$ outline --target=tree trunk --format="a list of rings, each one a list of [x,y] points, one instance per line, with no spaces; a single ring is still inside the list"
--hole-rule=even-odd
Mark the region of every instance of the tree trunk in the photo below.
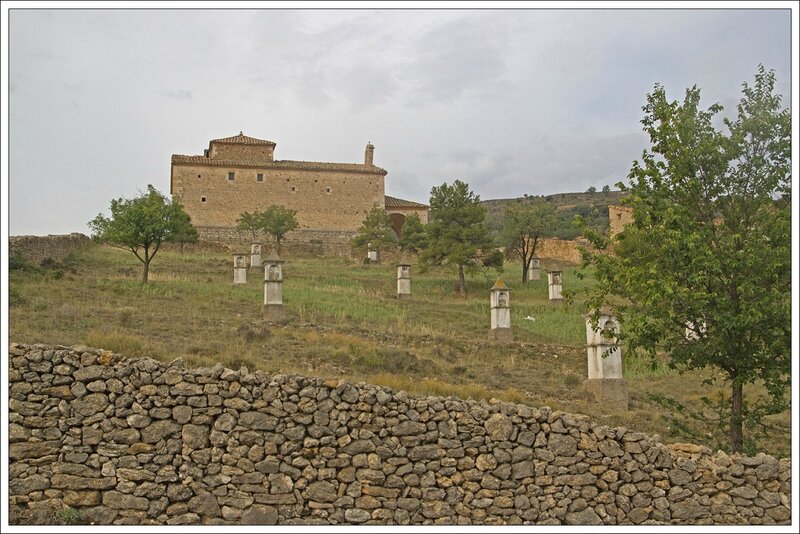
[[[280,237],[276,237],[276,252],[279,256],[280,255],[281,249],[281,242]]]
[[[459,293],[462,297],[466,295],[465,284],[465,280],[464,269],[463,265],[459,264]]]
[[[742,418],[743,404],[743,385],[733,379],[732,388],[731,408],[730,429],[730,436],[732,452],[741,452],[743,445],[743,422]]]
[[[529,261],[526,261],[525,257],[523,254],[522,269],[522,283],[524,286],[527,282]]]
[[[143,276],[142,283],[147,285],[148,281],[148,275],[150,258],[147,256],[145,256],[145,260],[143,263]]]

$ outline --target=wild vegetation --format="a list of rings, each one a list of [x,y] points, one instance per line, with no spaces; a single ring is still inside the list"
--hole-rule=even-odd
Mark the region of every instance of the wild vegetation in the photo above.
[[[251,268],[246,285],[233,286],[231,256],[221,253],[183,253],[165,248],[159,255],[159,268],[152,272],[150,284],[142,285],[136,260],[129,252],[101,245],[81,251],[67,262],[38,268],[17,260],[10,274],[10,339],[15,341],[96,346],[131,356],[150,356],[167,362],[181,356],[187,365],[211,365],[218,362],[230,367],[366,381],[421,394],[454,395],[464,398],[497,398],[591,415],[598,422],[661,435],[666,442],[684,439],[678,427],[669,423],[671,411],[647,399],[649,394],[667,394],[702,412],[701,397],[719,394],[724,390],[702,384],[720,372],[702,369],[681,374],[659,363],[625,354],[625,370],[630,392],[630,411],[614,412],[592,402],[580,388],[586,373],[584,302],[580,296],[562,306],[548,303],[546,280],[519,284],[516,262],[507,264],[516,343],[500,346],[489,342],[488,289],[495,280],[495,269],[483,269],[466,278],[467,297],[454,293],[452,271],[441,267],[421,274],[414,259],[411,300],[395,299],[395,267],[390,263],[369,266],[343,259],[286,257],[284,300],[291,321],[287,325],[266,324],[259,318],[263,295],[263,271]],[[790,452],[789,410],[769,418],[773,428],[759,446],[766,452],[784,457]],[[542,269],[563,267],[565,290],[585,292],[595,283],[589,278],[578,280],[575,267],[543,261]],[[747,395],[767,396],[762,384],[744,385]]]
[[[622,336],[629,344],[653,355],[668,346],[671,363],[682,368],[714,368],[722,373],[730,393],[719,400],[706,400],[733,451],[753,451],[756,446],[744,429],[758,430],[767,415],[785,410],[791,377],[791,115],[774,92],[774,72],[759,68],[753,85],[744,84],[735,119],[723,119],[727,132],[715,127],[714,118],[723,108],[717,103],[704,110],[700,108],[700,91],[696,86],[686,90],[683,102],[668,100],[664,88],[658,84],[648,98],[642,123],[653,145],[632,166],[628,185],[618,184],[630,193],[623,202],[632,209],[633,222],[611,241],[598,232],[586,232],[598,252],[583,254],[598,279],[592,297],[593,308],[611,302],[627,328]],[[769,393],[769,399],[751,399],[744,393],[744,385],[755,382],[763,383]]]
[[[256,241],[258,232],[263,232],[270,235],[275,242],[276,251],[280,254],[281,246],[281,242],[287,233],[298,228],[299,224],[296,219],[296,210],[290,209],[280,205],[272,205],[263,211],[256,211],[252,213],[246,211],[241,213],[237,221],[237,228],[252,232],[253,241]]]
[[[520,198],[483,200],[481,204],[486,208],[486,223],[492,234],[499,242],[505,226],[505,210],[511,206],[528,207],[544,202],[553,207],[556,211],[554,220],[544,233],[542,237],[558,238],[568,240],[582,236],[582,229],[574,224],[575,216],[580,216],[588,227],[600,232],[608,232],[609,226],[608,205],[619,205],[625,193],[618,191],[587,192],[579,193],[562,193],[538,196],[534,195],[526,195]]]
[[[164,243],[172,242],[185,243],[198,241],[198,234],[179,201],[167,198],[149,184],[146,192],[133,199],[118,198],[111,201],[110,210],[111,216],[107,217],[100,212],[89,224],[93,239],[127,250],[133,253],[143,266],[142,283],[147,284],[150,264]]]

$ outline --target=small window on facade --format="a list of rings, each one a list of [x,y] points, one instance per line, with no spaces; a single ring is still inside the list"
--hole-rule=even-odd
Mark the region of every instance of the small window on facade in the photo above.
[[[196,176],[199,178],[201,178],[201,175],[199,174]]]
[[[228,175],[228,180],[230,181],[234,181],[235,175],[235,173],[233,172],[229,172]]]
[[[296,187],[294,186],[292,186],[291,189],[292,192],[296,192]]]
[[[330,194],[331,192],[331,188],[329,187],[326,188],[326,193]]]
[[[201,203],[205,203],[206,202],[206,198],[207,197],[203,196],[201,198]]]
[[[257,181],[259,182],[263,182],[263,174],[259,173],[257,175]]]

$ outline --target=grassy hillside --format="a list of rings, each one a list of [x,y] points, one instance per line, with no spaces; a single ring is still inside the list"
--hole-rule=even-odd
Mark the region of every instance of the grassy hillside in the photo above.
[[[498,199],[481,201],[487,210],[487,224],[495,231],[501,226],[503,211],[508,204],[519,202],[529,202],[537,198],[543,198],[555,206],[558,214],[558,219],[556,230],[548,237],[558,237],[564,239],[572,239],[579,236],[579,231],[572,223],[575,215],[581,215],[591,227],[607,231],[609,226],[608,206],[612,204],[619,204],[624,193],[617,191],[606,192],[562,193],[540,197],[531,196],[514,199]]]
[[[466,398],[497,398],[591,415],[598,422],[660,434],[665,441],[680,440],[663,418],[668,412],[647,400],[647,393],[663,393],[697,406],[702,395],[714,395],[717,390],[703,385],[711,372],[678,373],[659,364],[655,368],[627,353],[623,358],[630,392],[630,411],[612,412],[590,400],[580,386],[587,373],[583,299],[578,295],[571,304],[553,305],[548,300],[545,279],[520,287],[515,264],[508,264],[504,278],[510,287],[515,343],[504,347],[488,341],[489,324],[488,289],[495,280],[495,272],[479,272],[469,275],[466,299],[453,294],[454,271],[436,270],[423,274],[412,266],[412,300],[396,300],[395,267],[390,264],[367,266],[342,259],[286,257],[284,296],[291,323],[284,325],[266,324],[259,318],[263,295],[263,270],[250,270],[246,285],[233,286],[231,256],[217,253],[194,254],[162,251],[152,265],[150,285],[140,285],[141,266],[131,253],[107,247],[92,247],[77,254],[67,265],[47,269],[15,268],[10,271],[10,339],[24,343],[86,344],[133,356],[149,356],[168,362],[180,356],[189,366],[222,363],[230,367],[367,381],[421,394],[454,395]],[[782,426],[763,447],[767,452],[786,456],[790,446],[788,430]],[[593,282],[576,278],[575,268],[565,267],[564,290],[579,291]],[[774,422],[789,424],[788,412]]]

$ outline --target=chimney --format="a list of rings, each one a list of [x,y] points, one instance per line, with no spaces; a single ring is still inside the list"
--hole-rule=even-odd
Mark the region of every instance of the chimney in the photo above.
[[[373,164],[374,146],[370,143],[372,142],[368,142],[365,152],[365,160],[364,164],[367,166],[373,166]]]

